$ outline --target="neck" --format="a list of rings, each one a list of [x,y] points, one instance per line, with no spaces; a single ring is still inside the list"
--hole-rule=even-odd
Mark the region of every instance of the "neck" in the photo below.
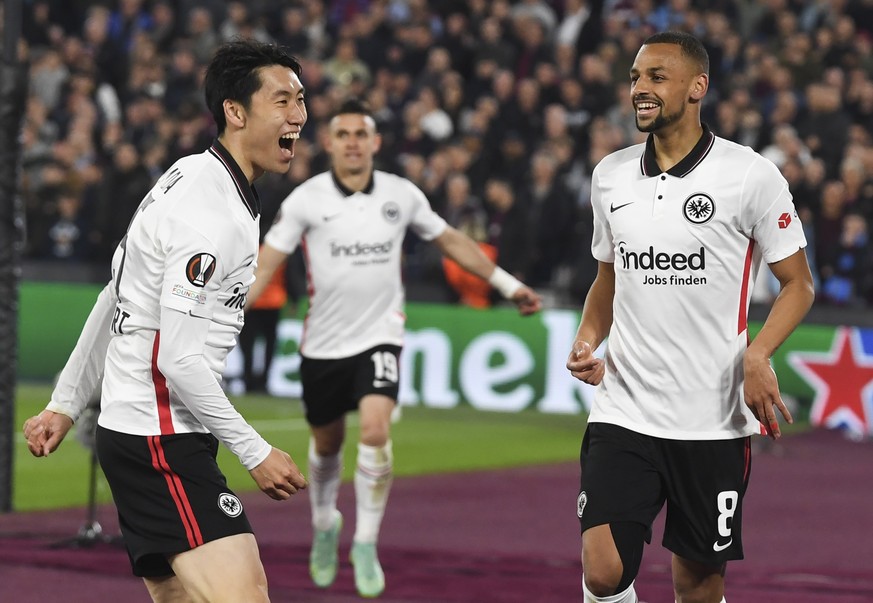
[[[347,172],[343,173],[338,171],[335,172],[337,178],[344,187],[354,192],[359,192],[365,189],[370,180],[372,173],[372,169],[367,171],[352,173]]]
[[[226,132],[218,137],[218,141],[224,146],[236,162],[247,179],[250,185],[263,174],[263,170],[254,166],[247,158],[240,141],[236,137],[230,136]]]
[[[677,127],[655,133],[654,138],[655,154],[658,165],[663,171],[667,171],[680,162],[694,147],[700,139],[703,133],[703,128],[699,120],[677,124]]]

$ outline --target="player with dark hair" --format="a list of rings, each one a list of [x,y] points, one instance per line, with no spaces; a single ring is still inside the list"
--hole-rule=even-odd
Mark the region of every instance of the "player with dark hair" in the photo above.
[[[265,238],[249,303],[255,300],[272,273],[299,244],[304,243],[308,268],[310,303],[301,349],[301,377],[306,415],[312,434],[309,447],[310,495],[315,533],[309,567],[314,583],[325,588],[334,582],[338,567],[337,542],[343,519],[335,506],[340,483],[346,412],[360,411],[360,438],[354,484],[356,495],[356,527],[351,554],[357,590],[364,597],[376,597],[384,590],[384,576],[376,553],[376,543],[393,476],[393,455],[390,437],[390,419],[397,402],[400,354],[404,329],[404,293],[401,278],[401,247],[408,228],[467,270],[489,281],[499,292],[516,303],[523,315],[540,310],[540,296],[489,260],[474,241],[449,225],[432,210],[423,192],[407,179],[374,169],[374,158],[381,144],[373,117],[362,103],[353,99],[343,104],[329,122],[327,150],[333,164],[330,171],[314,176],[294,190],[283,202],[279,216]]]
[[[709,85],[708,57],[700,41],[687,33],[665,32],[647,38],[630,69],[630,94],[638,130],[649,133],[648,141],[607,155],[593,171],[591,200],[594,213],[593,254],[600,268],[585,302],[582,319],[566,366],[574,377],[598,386],[581,449],[581,487],[576,506],[582,533],[583,594],[585,603],[636,603],[634,583],[654,518],[667,506],[664,546],[673,552],[672,573],[677,603],[716,603],[723,601],[726,561],[742,558],[742,505],[751,470],[750,437],[764,429],[773,439],[780,436],[777,412],[790,422],[769,358],[807,314],[815,294],[804,250],[806,243],[788,186],[776,166],[749,148],[715,136],[700,118],[700,107]],[[746,320],[754,281],[764,261],[780,283],[780,292],[760,332],[750,343]],[[605,360],[592,353],[609,336]]]
[[[134,574],[143,577],[153,601],[268,602],[267,583],[255,538],[239,499],[232,493],[215,460],[219,441],[227,446],[247,468],[260,489],[273,499],[286,500],[307,484],[290,455],[268,444],[242,417],[223,392],[219,382],[229,353],[243,324],[245,300],[253,282],[258,252],[260,202],[252,183],[265,172],[286,173],[294,154],[294,146],[307,117],[298,61],[275,46],[239,39],[218,49],[205,76],[205,98],[217,126],[218,137],[207,151],[178,160],[144,198],[112,260],[112,282],[101,292],[45,410],[24,424],[29,450],[36,456],[47,456],[57,448],[103,376],[102,405],[97,431],[97,452],[118,510],[120,525]]]

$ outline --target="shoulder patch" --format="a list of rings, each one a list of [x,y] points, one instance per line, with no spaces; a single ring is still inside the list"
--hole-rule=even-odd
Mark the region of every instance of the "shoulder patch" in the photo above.
[[[216,266],[216,258],[212,255],[208,253],[199,253],[191,257],[186,266],[186,277],[191,284],[197,287],[204,287],[209,281],[214,273]]]

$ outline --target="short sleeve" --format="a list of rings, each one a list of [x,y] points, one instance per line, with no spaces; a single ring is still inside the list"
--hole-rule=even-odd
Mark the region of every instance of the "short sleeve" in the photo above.
[[[593,212],[592,256],[599,261],[610,263],[615,263],[615,248],[610,225],[603,207],[602,194],[600,183],[600,164],[593,170],[591,190],[591,204]]]
[[[412,202],[412,206],[410,226],[413,231],[422,239],[426,241],[430,241],[441,235],[447,229],[447,224],[444,219],[437,214],[431,207],[426,195],[416,186],[410,182],[407,182]]]
[[[746,187],[748,191],[746,208],[750,213],[752,224],[751,237],[760,248],[764,261],[769,264],[785,259],[806,246],[807,242],[787,182],[773,163],[761,157],[752,167]]]
[[[281,253],[291,254],[298,247],[307,225],[304,214],[304,201],[298,191],[302,190],[298,188],[286,197],[282,203],[276,218],[264,238],[264,242]]]

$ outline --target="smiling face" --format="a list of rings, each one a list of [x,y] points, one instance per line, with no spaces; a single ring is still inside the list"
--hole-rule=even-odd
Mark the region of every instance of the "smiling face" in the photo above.
[[[369,116],[353,113],[345,113],[334,116],[329,125],[329,135],[327,145],[327,150],[331,157],[333,168],[339,177],[354,176],[371,173],[373,167],[373,158],[378,151],[381,143],[381,138],[377,132],[374,120]]]
[[[303,86],[298,76],[292,69],[278,65],[261,68],[259,75],[262,86],[252,95],[248,109],[232,101],[226,101],[225,112],[234,112],[234,116],[242,119],[244,161],[250,164],[255,179],[266,171],[280,173],[287,172],[294,154],[294,146],[308,117],[305,102]]]
[[[637,55],[631,69],[631,99],[634,107],[636,126],[641,132],[662,132],[686,118],[699,120],[699,103],[708,88],[708,76],[700,70],[694,62],[683,55],[682,48],[677,44],[661,43],[643,45]]]

